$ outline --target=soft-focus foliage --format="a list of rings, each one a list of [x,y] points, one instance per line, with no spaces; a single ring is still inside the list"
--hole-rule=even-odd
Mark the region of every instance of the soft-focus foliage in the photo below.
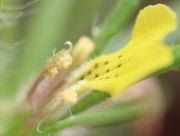
[[[117,134],[127,135],[132,135],[128,133],[134,129],[131,125],[144,118],[144,116],[161,118],[165,103],[161,99],[162,95],[159,91],[163,90],[155,85],[155,89],[148,90],[142,82],[143,88],[134,88],[135,93],[131,92],[123,97],[132,96],[133,99],[123,101],[122,97],[114,99],[108,99],[112,96],[118,96],[119,92],[133,84],[148,77],[160,74],[173,69],[180,65],[180,48],[179,27],[175,32],[171,34],[163,41],[167,33],[175,29],[175,14],[176,12],[179,21],[180,10],[178,6],[180,3],[178,0],[171,1],[166,0],[166,5],[170,6],[174,12],[169,8],[161,4],[155,6],[150,6],[141,11],[136,21],[133,18],[139,9],[143,9],[146,5],[158,3],[158,1],[155,2],[139,0],[100,0],[96,1],[88,0],[78,0],[74,1],[70,0],[18,0],[14,1],[10,0],[1,0],[0,11],[0,112],[0,135],[9,136],[22,136],[26,135],[31,136],[36,136],[56,134],[65,129],[82,125],[92,126],[97,128],[107,126],[114,126],[119,125],[122,127],[127,125],[128,130],[124,133],[118,130]],[[91,57],[86,70],[79,74],[81,79],[86,80],[84,85],[79,88],[72,88],[79,93],[59,92],[71,88],[72,83],[76,83],[79,79],[68,84],[69,79],[74,79],[72,75],[77,69],[88,57]],[[111,52],[116,51],[126,45],[123,49],[113,54],[97,57],[105,52]],[[65,43],[67,41],[74,43],[74,48],[69,50]],[[130,35],[134,21],[135,25],[130,39]],[[140,94],[137,93],[137,89],[144,90]],[[55,53],[54,50],[62,50],[62,51]],[[153,96],[146,92],[153,92]],[[90,89],[95,89],[97,90],[85,91]],[[86,35],[90,38],[81,37]],[[91,75],[86,75],[88,71]],[[84,44],[89,47],[81,46]],[[90,108],[96,105],[93,109]],[[134,133],[133,135],[139,135]]]

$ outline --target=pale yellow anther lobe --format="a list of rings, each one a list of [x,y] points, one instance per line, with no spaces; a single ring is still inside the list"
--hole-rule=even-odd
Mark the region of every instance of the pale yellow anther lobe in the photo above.
[[[45,67],[46,71],[45,69],[45,76],[52,77],[53,77],[58,73],[58,69],[67,69],[72,63],[72,57],[70,53],[72,47],[69,48],[71,49],[62,50],[58,52],[51,57],[49,61]]]
[[[72,103],[70,104],[75,104],[78,100],[78,94],[76,92],[72,91],[64,91],[59,93],[59,97],[67,102]]]

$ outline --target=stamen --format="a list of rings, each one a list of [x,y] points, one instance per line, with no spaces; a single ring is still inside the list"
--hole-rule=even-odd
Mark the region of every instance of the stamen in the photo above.
[[[78,94],[74,91],[64,91],[60,93],[59,92],[59,96],[63,98],[66,102],[68,102],[72,104],[75,104],[78,100]]]
[[[56,53],[55,54],[55,50],[53,50],[53,55],[49,61],[45,69],[46,69],[47,72],[44,74],[47,76],[53,77],[58,73],[58,69],[67,69],[72,63],[72,55],[71,57],[70,52],[72,49],[72,45],[68,43],[70,47],[68,47],[70,48],[66,50],[62,50]]]

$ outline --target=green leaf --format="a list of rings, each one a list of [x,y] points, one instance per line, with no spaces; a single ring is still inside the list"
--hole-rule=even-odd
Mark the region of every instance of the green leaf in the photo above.
[[[56,123],[55,124],[44,129],[43,133],[46,134],[51,134],[57,132],[66,128],[69,128],[74,126],[83,125],[102,125],[114,123],[118,123],[122,124],[133,121],[133,120],[137,119],[141,116],[145,114],[147,111],[147,103],[143,103],[145,102],[139,100],[139,101],[126,102],[103,108],[102,109],[91,112],[86,112],[79,115],[70,117],[64,120],[62,120]]]
[[[119,0],[119,1],[116,5],[116,6],[110,15],[104,22],[100,35],[99,34],[96,38],[95,36],[94,39],[96,44],[96,48],[93,54],[94,55],[100,55],[100,54],[105,47],[107,46],[109,41],[117,34],[121,31],[122,31],[124,27],[128,22],[131,16],[135,14],[135,10],[136,11],[139,4],[140,4],[141,0]]]
[[[174,67],[175,65],[175,67],[180,65],[180,44],[178,44],[171,47],[173,53],[175,57]]]
[[[14,135],[14,136],[18,135],[18,131],[23,125],[26,120],[27,122],[27,120],[30,116],[32,113],[32,112],[33,111],[29,110],[22,113],[18,114],[17,114],[9,118],[8,120],[4,125],[8,127],[5,127],[5,130],[3,135],[6,136],[10,136]]]
[[[77,114],[82,111],[86,110],[88,108],[100,103],[101,102],[111,97],[110,96],[108,93],[98,91],[94,91],[92,92],[91,92],[87,95],[80,99],[77,104],[76,104],[71,108],[71,114],[75,115],[76,114]],[[63,119],[71,115],[70,114],[70,113],[65,113],[65,115],[60,119]]]

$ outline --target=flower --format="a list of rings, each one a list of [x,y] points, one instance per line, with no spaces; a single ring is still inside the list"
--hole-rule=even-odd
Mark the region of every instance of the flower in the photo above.
[[[62,105],[65,103],[74,104],[77,102],[80,95],[88,90],[94,90],[103,91],[109,93],[112,97],[119,95],[121,92],[135,83],[142,80],[151,75],[159,70],[172,65],[174,61],[174,56],[169,46],[162,42],[163,40],[168,33],[176,29],[176,15],[170,8],[165,5],[161,4],[154,5],[148,6],[141,10],[137,17],[135,25],[133,29],[132,35],[130,40],[126,46],[120,50],[114,53],[106,55],[101,56],[84,63],[79,68],[79,65],[85,61],[88,57],[92,51],[94,47],[93,41],[86,37],[82,37],[75,46],[74,48],[63,50],[54,54],[47,64],[35,83],[30,90],[29,94],[30,102],[33,106],[34,104],[37,109],[44,105],[43,112],[45,115],[49,115],[49,112],[53,113],[63,107]],[[42,87],[38,87],[42,80],[46,84],[51,84],[46,88],[42,85]],[[50,78],[50,81],[44,81],[45,77]],[[57,93],[54,93],[54,89],[56,89],[59,88]],[[41,93],[46,89],[46,93]],[[86,48],[81,45],[87,45]],[[40,114],[42,111],[40,109]]]
[[[63,29],[55,29],[58,28],[63,28],[64,24],[61,19],[56,19],[55,11],[59,11],[58,8],[59,3],[51,5],[49,9],[56,8],[52,12],[45,7],[49,6],[46,2],[38,8],[42,9],[35,19],[34,25],[27,31],[27,42],[24,47],[17,52],[17,59],[12,60],[13,64],[8,65],[6,71],[2,77],[6,79],[0,84],[5,91],[11,91],[19,90],[21,86],[23,92],[19,98],[23,99],[20,104],[11,106],[3,111],[2,119],[10,116],[10,121],[3,120],[1,124],[4,126],[0,133],[18,135],[30,135],[38,133],[37,135],[51,134],[58,130],[80,124],[85,123],[91,123],[91,119],[96,124],[103,124],[112,123],[112,121],[117,119],[118,122],[124,121],[124,114],[131,113],[126,117],[128,120],[144,114],[150,111],[143,107],[149,107],[147,98],[144,106],[139,104],[134,108],[134,103],[123,104],[98,110],[95,114],[93,112],[76,115],[79,113],[111,96],[123,101],[124,95],[116,97],[128,88],[135,83],[150,77],[163,69],[172,69],[172,67],[179,65],[180,56],[177,49],[180,46],[176,46],[176,49],[169,47],[163,41],[166,35],[176,28],[176,14],[166,5],[160,4],[148,6],[141,10],[137,18],[135,25],[133,29],[131,38],[127,45],[118,52],[97,57],[88,61],[88,59],[97,43],[97,47],[93,55],[100,54],[102,50],[107,44],[109,40],[119,32],[127,21],[140,2],[139,0],[125,0],[117,4],[118,6],[113,10],[109,18],[103,24],[102,30],[98,37],[97,34],[92,41],[89,37],[81,37],[79,41],[74,45],[70,41],[64,42],[71,48],[62,50],[56,53],[53,51],[53,55],[42,69],[35,79],[32,76],[39,68],[48,52],[55,43],[62,42],[57,37],[59,32],[57,30],[64,32]],[[61,12],[65,19],[68,12],[66,8]],[[53,24],[47,20],[52,17],[50,20],[55,20]],[[24,94],[27,86],[28,88],[26,96]],[[71,6],[67,2],[67,7],[71,8]],[[142,104],[143,100],[137,102]],[[127,17],[123,15],[127,12]],[[122,107],[127,107],[123,111]],[[12,84],[11,88],[8,83]],[[29,86],[30,82],[34,82]],[[107,120],[104,122],[105,117]],[[110,101],[115,99],[109,99]],[[107,112],[109,114],[103,114]]]
[[[79,94],[87,90],[95,90],[104,91],[116,97],[119,93],[133,84],[149,76],[155,72],[163,68],[170,66],[174,61],[172,52],[168,46],[163,41],[164,37],[171,31],[175,30],[176,26],[176,15],[170,8],[162,4],[158,4],[145,7],[138,15],[132,34],[131,39],[127,45],[122,49],[112,54],[105,55],[95,58],[82,66],[84,67],[77,70],[80,74],[73,80],[73,84],[67,88],[59,94],[62,98],[62,93],[69,94],[66,92],[75,92]],[[70,102],[67,98],[66,100]],[[72,98],[73,100],[76,98]]]

